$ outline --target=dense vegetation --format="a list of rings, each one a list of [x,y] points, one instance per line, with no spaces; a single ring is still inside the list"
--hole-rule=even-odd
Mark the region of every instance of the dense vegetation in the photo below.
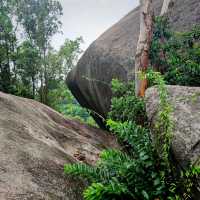
[[[64,43],[59,50],[55,50],[51,45],[51,40],[53,36],[61,31],[61,23],[60,18],[62,15],[62,7],[58,0],[0,0],[0,91],[28,98],[32,98],[52,107],[58,111],[63,113],[68,116],[75,117],[93,124],[94,122],[85,109],[81,108],[77,102],[66,87],[64,81],[70,69],[76,64],[78,57],[82,51],[80,46],[83,41],[84,40],[80,37],[74,40],[66,39]]]
[[[143,128],[140,124],[141,120],[131,120],[131,118],[127,120],[122,118],[124,112],[127,112],[127,117],[131,117],[133,113],[143,106],[142,110],[145,110],[143,99],[136,97],[132,98],[134,93],[127,94],[127,91],[132,84],[131,90],[134,90],[134,84],[132,83],[125,85],[115,80],[113,82],[113,89],[115,96],[113,99],[112,109],[110,113],[110,119],[107,120],[107,124],[112,132],[116,134],[123,147],[123,151],[117,150],[105,150],[100,154],[100,158],[95,167],[93,167],[83,164],[65,165],[65,172],[68,174],[72,174],[81,176],[87,179],[92,184],[84,191],[84,198],[88,200],[119,199],[121,200],[128,199],[167,199],[192,199],[191,192],[193,184],[192,180],[199,172],[199,168],[191,168],[185,173],[177,174],[172,164],[170,164],[169,146],[171,139],[172,123],[170,119],[170,106],[166,100],[166,92],[164,82],[161,76],[150,72],[148,75],[149,79],[154,80],[156,84],[159,84],[159,88],[161,100],[160,107],[161,108],[158,125],[158,131],[162,131],[161,138],[158,138],[159,143],[162,139],[165,144],[162,149],[156,149],[151,140],[150,131],[147,126]],[[123,102],[125,102],[126,107],[122,110],[117,109],[117,108],[125,106]],[[117,94],[121,94],[122,90],[124,91],[123,95],[117,96]],[[116,116],[120,116],[118,120]],[[134,101],[138,102],[136,105]],[[114,111],[116,108],[118,112]]]
[[[89,200],[127,200],[131,199],[140,200],[153,200],[157,199],[180,200],[192,199],[192,191],[195,178],[199,175],[200,169],[192,166],[182,172],[177,172],[171,161],[170,152],[170,146],[172,137],[173,125],[170,115],[173,110],[167,99],[166,83],[179,85],[200,86],[200,27],[196,26],[190,32],[180,33],[171,32],[166,18],[157,17],[155,21],[153,40],[151,46],[151,67],[154,71],[150,70],[146,75],[150,85],[156,85],[158,89],[160,98],[159,113],[156,129],[160,136],[154,143],[151,139],[145,111],[145,104],[143,99],[135,96],[134,83],[123,84],[116,80],[112,81],[113,93],[111,110],[108,116],[107,125],[111,132],[116,135],[123,148],[119,150],[105,150],[100,155],[100,159],[94,167],[83,164],[65,165],[65,173],[81,176],[89,181],[90,185],[84,192],[84,199]],[[73,41],[67,39],[60,49],[56,50],[51,47],[51,38],[60,31],[61,25],[60,18],[62,14],[62,7],[58,0],[0,0],[0,91],[24,97],[35,99],[49,106],[66,115],[94,124],[94,122],[86,110],[80,107],[65,85],[64,81],[68,72],[75,64],[81,52],[80,44],[83,42],[81,37]],[[159,146],[162,140],[163,146]],[[155,70],[161,72],[162,76]]]
[[[196,86],[199,86],[199,69],[200,65],[199,58],[200,49],[199,40],[199,27],[195,27],[191,32],[185,33],[173,33],[168,30],[166,18],[156,18],[154,30],[154,35],[151,47],[151,68],[154,70],[150,70],[145,74],[150,85],[155,85],[158,89],[160,99],[159,106],[158,119],[155,126],[155,130],[159,136],[155,141],[151,141],[151,131],[146,120],[144,99],[134,96],[134,83],[129,83],[125,85],[116,80],[112,81],[113,90],[113,94],[111,110],[108,116],[107,125],[112,133],[116,134],[123,148],[122,150],[106,150],[102,152],[96,166],[92,167],[85,164],[81,164],[65,165],[65,173],[81,176],[89,181],[90,185],[84,192],[83,196],[87,200],[122,200],[126,199],[143,200],[184,200],[192,199],[193,186],[197,177],[199,177],[200,167],[188,166],[188,169],[179,172],[173,164],[170,152],[170,148],[173,132],[173,122],[171,118],[171,114],[173,110],[167,99],[167,91],[165,85],[166,83]],[[160,143],[164,144],[161,147]]]
[[[151,63],[154,69],[156,69],[162,73],[167,84],[175,85],[194,86],[200,86],[200,26],[194,26],[192,30],[187,32],[172,32],[169,25],[168,20],[165,18],[156,17],[158,18],[155,18],[153,39],[151,47],[151,52],[150,57]]]

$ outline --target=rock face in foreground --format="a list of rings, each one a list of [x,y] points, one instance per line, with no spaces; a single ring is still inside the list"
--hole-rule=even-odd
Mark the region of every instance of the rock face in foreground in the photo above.
[[[190,163],[200,167],[200,88],[198,87],[169,86],[168,85],[169,97],[169,101],[173,108],[173,112],[172,119],[174,123],[173,139],[172,144],[172,150],[175,159],[179,166],[183,168],[188,166]],[[158,111],[159,98],[156,88],[151,88],[146,91],[146,110],[152,129],[155,124],[156,118]],[[197,199],[200,199],[200,189],[198,195],[199,195]],[[200,180],[199,185],[200,187]]]
[[[98,157],[99,152],[105,148],[114,147],[118,147],[117,143],[114,138],[109,135],[105,132],[82,124],[76,121],[69,120],[64,118],[58,113],[48,107],[41,104],[35,101],[9,95],[0,92],[0,200],[7,200],[81,200],[81,194],[84,184],[80,181],[64,175],[63,170],[64,163],[73,163],[82,161],[90,164],[94,164]]]
[[[134,79],[134,60],[140,27],[139,26],[140,7],[137,7],[126,16],[108,30],[95,41],[86,51],[75,68],[69,73],[67,80],[67,84],[74,95],[82,106],[86,107],[93,110],[102,116],[105,117],[108,111],[109,111],[111,95],[110,83],[113,78],[117,78],[126,81],[129,79]],[[170,24],[171,24],[174,30],[179,31],[188,30],[194,25],[200,23],[200,4],[199,0],[172,0],[169,7]],[[153,0],[156,15],[159,14],[162,6],[163,0]],[[97,116],[96,119],[100,119]]]

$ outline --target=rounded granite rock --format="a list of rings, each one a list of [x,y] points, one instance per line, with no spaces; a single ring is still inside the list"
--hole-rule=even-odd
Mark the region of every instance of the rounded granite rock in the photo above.
[[[115,78],[125,81],[134,79],[134,60],[140,27],[139,28],[140,18],[140,7],[137,7],[104,33],[95,41],[89,47],[79,61],[76,67],[68,74],[66,82],[69,88],[80,104],[89,109],[94,111],[93,115],[99,125],[103,128],[102,118],[105,118],[110,108],[110,102],[112,94],[110,81]],[[200,24],[200,4],[199,0],[172,0],[169,6],[169,11],[168,13],[170,24],[175,31],[183,31],[190,29],[193,25]],[[162,7],[163,0],[153,0],[155,15],[159,15]]]

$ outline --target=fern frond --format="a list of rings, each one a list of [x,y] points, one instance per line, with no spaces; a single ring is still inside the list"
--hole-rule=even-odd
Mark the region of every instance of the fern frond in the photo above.
[[[91,182],[99,182],[97,181],[103,182],[107,182],[111,179],[113,174],[109,170],[107,167],[98,167],[91,166],[84,164],[67,164],[64,166],[64,170],[65,174],[75,175],[76,176],[80,176],[86,179]]]
[[[100,157],[101,161],[117,161],[115,160],[122,162],[127,162],[131,160],[131,157],[129,156],[125,153],[121,151],[113,149],[108,149],[110,150],[105,150],[101,152]]]
[[[110,149],[111,150],[106,150],[102,151],[100,155],[100,159],[98,163],[97,162],[98,166],[103,166],[107,168],[108,169],[118,169],[124,164],[128,165],[130,163],[134,162],[133,158],[132,158],[127,154],[118,150]]]
[[[130,197],[132,197],[131,193],[129,191],[125,185],[118,182],[115,181],[117,180],[111,180],[109,184],[108,185],[104,185],[101,183],[94,183],[89,187],[85,190],[84,195],[84,199],[87,200],[102,200],[107,199],[105,200],[122,199],[130,199]]]
[[[85,164],[65,164],[64,166],[64,170],[65,174],[75,175],[76,176],[80,176],[87,179],[89,181],[96,181],[102,178],[100,177],[99,173],[99,170],[95,167],[89,166]]]
[[[110,119],[107,122],[107,124],[114,133],[124,142],[128,144],[132,149],[135,154],[135,155],[140,156],[138,155],[142,152],[147,152],[151,153],[152,146],[151,142],[150,135],[149,131],[141,126],[136,124],[133,122],[126,122],[122,123],[120,122],[116,122]]]

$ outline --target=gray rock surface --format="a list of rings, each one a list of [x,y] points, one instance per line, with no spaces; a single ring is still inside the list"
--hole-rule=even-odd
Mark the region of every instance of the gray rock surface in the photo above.
[[[181,166],[186,166],[190,163],[200,165],[200,88],[198,87],[171,86],[167,87],[169,94],[169,101],[173,109],[173,113],[172,118],[174,125],[174,132],[173,130],[174,136],[172,146],[173,151],[176,159]],[[146,109],[148,118],[151,124],[154,125],[156,119],[156,115],[158,111],[159,99],[158,94],[156,88],[149,88],[146,92]]]
[[[105,118],[110,107],[111,92],[110,83],[113,78],[117,78],[126,82],[129,79],[134,79],[134,59],[139,32],[139,17],[140,9],[137,7],[103,34],[95,41],[91,45],[86,51],[78,63],[78,64],[69,74],[66,81],[69,88],[82,106],[86,107],[96,112]],[[169,9],[170,22],[174,30],[179,31],[187,30],[196,24],[200,24],[200,0],[172,0]],[[163,0],[153,0],[155,10],[155,14],[159,14],[162,6]],[[96,115],[96,120],[101,124],[100,118]]]
[[[169,99],[168,99],[173,108],[172,119],[174,126],[172,144],[172,150],[173,156],[176,162],[178,167],[184,168],[192,164],[196,166],[200,166],[200,88],[198,87],[171,86],[168,86]],[[152,128],[152,133],[153,133],[155,122],[156,124],[156,119],[158,111],[159,100],[158,93],[156,88],[149,88],[146,92],[146,109],[148,118]],[[198,183],[199,190],[198,197],[195,199],[200,200],[200,179]],[[157,136],[155,134],[153,138]]]
[[[80,123],[79,122],[66,119],[50,108],[35,101],[5,94],[0,92],[0,200],[81,200],[81,194],[84,184],[81,180],[64,175],[63,168],[65,163],[86,162],[84,163],[94,164],[98,158],[99,152],[106,148],[118,147],[116,140],[106,132]]]

